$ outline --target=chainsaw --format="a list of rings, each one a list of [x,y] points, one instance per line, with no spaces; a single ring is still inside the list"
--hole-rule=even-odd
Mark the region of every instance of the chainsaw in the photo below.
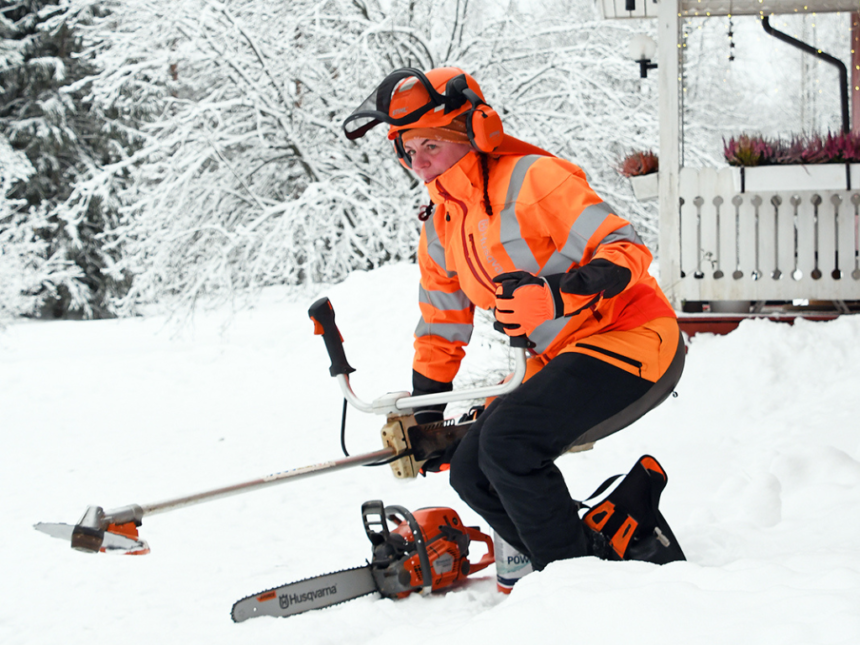
[[[364,528],[372,546],[372,559],[364,566],[326,574],[291,583],[252,595],[236,602],[231,611],[235,623],[259,616],[285,617],[335,605],[376,592],[386,598],[403,598],[414,592],[429,592],[444,589],[495,562],[493,540],[477,528],[464,526],[457,512],[449,508],[424,508],[411,513],[401,506],[384,506],[380,500],[363,503],[361,510]],[[473,540],[486,544],[487,552],[476,562],[469,561],[469,548]],[[395,526],[389,531],[389,521]]]

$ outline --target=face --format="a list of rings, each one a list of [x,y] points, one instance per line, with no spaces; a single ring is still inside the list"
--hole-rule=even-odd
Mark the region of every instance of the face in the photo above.
[[[404,150],[411,161],[412,169],[419,178],[425,183],[429,183],[449,169],[467,154],[472,149],[469,144],[418,138],[414,138],[404,143]]]

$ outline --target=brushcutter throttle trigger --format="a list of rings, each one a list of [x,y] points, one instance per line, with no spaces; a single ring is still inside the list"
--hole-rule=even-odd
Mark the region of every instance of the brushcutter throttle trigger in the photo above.
[[[331,376],[345,375],[356,371],[349,364],[346,358],[343,346],[343,339],[335,323],[335,315],[332,305],[327,297],[323,297],[312,304],[308,312],[309,316],[314,323],[314,334],[323,336],[327,351],[332,362],[330,369]]]

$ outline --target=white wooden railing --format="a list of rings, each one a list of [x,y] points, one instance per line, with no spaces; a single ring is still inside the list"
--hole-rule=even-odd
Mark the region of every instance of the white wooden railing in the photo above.
[[[789,301],[799,299],[840,301],[860,299],[860,185],[854,190],[801,190],[783,189],[741,193],[737,186],[737,171],[731,168],[717,169],[682,168],[679,175],[680,214],[679,251],[680,278],[673,279],[676,294],[682,301]]]

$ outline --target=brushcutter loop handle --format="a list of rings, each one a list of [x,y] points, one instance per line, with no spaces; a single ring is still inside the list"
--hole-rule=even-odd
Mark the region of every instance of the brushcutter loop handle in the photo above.
[[[314,323],[314,334],[322,335],[329,356],[331,360],[330,372],[331,376],[345,375],[356,371],[349,364],[346,358],[343,346],[343,339],[335,322],[335,315],[332,305],[327,297],[323,297],[312,304],[308,312],[309,316]]]
[[[349,404],[361,411],[377,414],[410,414],[414,408],[467,400],[501,396],[512,391],[522,383],[527,369],[527,349],[533,345],[526,336],[510,337],[510,345],[514,350],[515,369],[510,379],[496,385],[413,396],[404,391],[387,393],[370,402],[360,399],[352,389],[348,375],[356,370],[349,365],[345,356],[341,335],[335,323],[335,316],[333,308],[328,298],[324,296],[312,304],[308,313],[315,326],[315,334],[322,335],[331,361],[330,374],[337,379],[344,396]]]

